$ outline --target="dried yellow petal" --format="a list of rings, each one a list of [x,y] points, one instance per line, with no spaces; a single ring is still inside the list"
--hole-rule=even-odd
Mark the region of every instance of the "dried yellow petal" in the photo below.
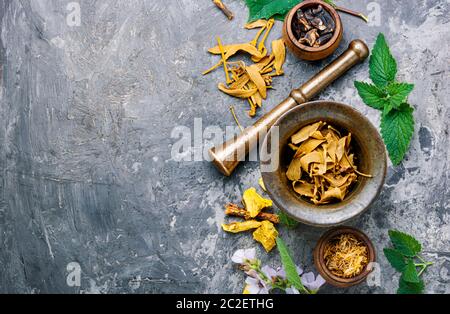
[[[236,80],[231,84],[229,86],[230,89],[241,89],[248,83],[250,79],[247,73],[245,73]]]
[[[262,223],[258,221],[254,220],[246,220],[248,221],[229,223],[231,224],[222,224],[222,227],[224,231],[232,233],[238,233],[248,231],[254,229],[256,229],[260,227]]]
[[[334,199],[338,199],[342,201],[344,198],[344,196],[340,188],[331,188],[324,193],[321,198],[320,201],[321,204],[327,203]]]
[[[268,23],[268,21],[263,19],[260,19],[253,22],[249,23],[248,23],[243,27],[247,29],[252,29],[257,28],[266,27]]]
[[[273,54],[270,55],[263,58],[257,63],[256,64],[258,67],[259,71],[263,74],[271,67],[274,62],[275,58]],[[266,73],[270,73],[272,71],[270,71]]]
[[[262,59],[265,55],[264,55],[254,46],[248,43],[244,43],[242,44],[226,45],[222,46],[223,50],[225,54],[225,60],[227,60],[238,52],[240,51],[244,51],[252,56],[257,57]],[[212,54],[217,54],[217,55],[221,54],[221,51],[219,46],[215,46],[215,47],[209,49],[208,51]]]
[[[274,68],[275,66],[275,71],[276,75],[280,75],[284,74],[282,67],[285,61],[286,53],[284,42],[281,38],[272,42],[272,52],[275,57]]]
[[[262,196],[258,194],[255,188],[251,188],[247,190],[246,190],[243,195],[243,202],[246,209],[249,213],[250,217],[253,218],[257,216],[262,210],[273,205],[273,203],[270,199],[266,199],[262,197]]]
[[[329,182],[331,186],[336,187],[340,187],[342,186],[349,180],[350,176],[355,176],[355,178],[357,177],[353,174],[348,174],[344,176],[338,175],[334,175],[330,173],[329,174],[325,174],[323,177]]]
[[[266,27],[266,31],[258,46],[258,50],[261,52],[267,51],[266,50],[265,45],[265,41],[267,38],[274,24],[274,19],[272,18],[270,19],[269,19],[267,24]]]
[[[246,89],[232,89],[228,88],[222,83],[221,82],[218,86],[219,90],[220,90],[225,93],[234,97],[241,98],[247,98],[251,96],[258,91],[257,90],[256,88],[252,89],[244,90]]]
[[[276,245],[276,239],[278,236],[278,232],[272,223],[268,221],[263,221],[258,229],[253,232],[253,239],[261,243],[266,251],[266,252],[270,252]]]

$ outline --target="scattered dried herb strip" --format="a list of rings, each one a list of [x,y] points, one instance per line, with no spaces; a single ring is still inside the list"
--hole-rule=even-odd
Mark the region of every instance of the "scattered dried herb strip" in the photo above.
[[[281,39],[272,42],[272,53],[268,54],[265,42],[274,23],[273,19],[267,21],[260,20],[250,23],[245,26],[246,29],[253,29],[260,28],[257,35],[252,41],[248,43],[229,45],[222,45],[218,38],[218,45],[207,51],[213,54],[221,55],[221,60],[211,68],[202,73],[207,74],[223,65],[226,77],[226,84],[220,83],[218,86],[219,90],[229,95],[234,97],[247,99],[250,107],[248,114],[252,117],[256,115],[257,108],[262,107],[262,102],[267,96],[267,89],[271,88],[273,77],[281,75],[284,73],[282,68],[286,58],[285,45]],[[249,54],[254,64],[248,66],[242,61],[232,62],[228,61],[230,57],[234,56],[237,52],[243,52]]]

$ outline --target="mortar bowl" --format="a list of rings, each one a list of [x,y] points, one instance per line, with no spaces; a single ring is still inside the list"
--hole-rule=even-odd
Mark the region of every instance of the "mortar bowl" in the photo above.
[[[377,130],[368,119],[359,112],[348,105],[331,101],[313,101],[298,106],[285,113],[268,132],[261,150],[266,152],[266,157],[261,159],[261,173],[267,192],[277,207],[289,216],[299,222],[309,225],[320,227],[327,227],[340,225],[360,215],[369,207],[379,194],[384,184],[386,174],[387,160],[385,146]],[[356,159],[356,166],[360,172],[372,175],[372,179],[360,176],[343,201],[322,205],[316,205],[298,195],[293,189],[292,184],[285,175],[294,153],[288,145],[292,136],[302,128],[318,121],[322,121],[339,129],[352,133],[352,144]],[[272,142],[278,139],[278,144]],[[275,136],[274,132],[279,134]]]

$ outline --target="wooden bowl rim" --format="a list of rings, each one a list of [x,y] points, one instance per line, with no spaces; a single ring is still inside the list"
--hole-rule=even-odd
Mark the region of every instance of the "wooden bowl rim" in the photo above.
[[[330,5],[325,2],[318,0],[306,0],[296,5],[288,14],[286,18],[285,28],[288,36],[291,42],[298,48],[305,51],[312,52],[320,52],[324,51],[328,49],[339,39],[339,35],[342,30],[342,23],[339,15],[335,9]],[[314,4],[318,4],[322,5],[324,9],[326,9],[333,19],[336,25],[332,38],[324,45],[316,48],[304,45],[299,42],[294,35],[292,31],[292,21],[293,17],[299,9],[306,6],[312,5]]]
[[[369,264],[376,262],[376,254],[374,246],[372,242],[366,234],[360,230],[349,226],[343,226],[331,229],[322,235],[318,242],[314,251],[314,262],[319,272],[326,281],[332,285],[339,287],[349,287],[360,283],[374,270],[369,268]],[[368,247],[369,261],[365,268],[359,275],[352,278],[341,278],[331,273],[326,266],[323,257],[325,245],[332,238],[341,234],[352,234],[364,243]]]

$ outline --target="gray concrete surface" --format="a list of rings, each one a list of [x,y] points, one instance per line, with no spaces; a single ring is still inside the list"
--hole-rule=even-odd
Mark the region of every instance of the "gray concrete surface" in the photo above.
[[[183,0],[80,1],[82,25],[72,27],[66,23],[68,0],[1,0],[0,5],[1,36],[0,143],[0,292],[45,293],[179,293],[183,292],[240,293],[245,276],[231,265],[230,257],[236,249],[257,246],[260,258],[272,265],[280,265],[277,253],[266,254],[248,235],[232,236],[221,231],[224,204],[229,201],[239,202],[243,190],[256,184],[260,175],[257,162],[247,163],[231,178],[224,178],[207,162],[176,162],[170,152],[176,140],[170,136],[175,127],[184,126],[193,129],[195,118],[202,118],[203,126],[216,125],[223,128],[234,123],[227,107],[235,103],[238,117],[243,124],[250,125],[254,121],[246,116],[244,103],[221,94],[215,87],[223,78],[223,72],[217,71],[204,78],[200,73],[218,60],[205,52],[220,34],[224,43],[246,42],[253,38],[254,32],[241,29],[247,19],[247,10],[242,0],[225,1],[237,17],[230,23],[209,1]],[[365,284],[346,290],[325,287],[322,291],[330,293],[394,293],[399,276],[387,263],[381,252],[388,242],[387,231],[393,227],[412,234],[423,243],[426,257],[436,263],[424,275],[427,293],[450,293],[449,130],[449,0],[409,1],[379,0],[381,24],[370,26],[355,18],[343,15],[345,30],[344,40],[336,55],[354,38],[362,38],[372,45],[378,32],[385,32],[399,64],[399,79],[415,83],[416,87],[410,98],[415,110],[416,128],[410,151],[400,167],[389,167],[386,184],[381,195],[365,215],[350,223],[366,232],[375,242],[381,267],[381,287],[369,287]],[[305,63],[288,54],[284,77],[277,78],[260,115],[270,109],[331,59],[316,63]],[[353,88],[353,81],[368,79],[368,63],[356,68],[319,96],[347,103],[365,114],[374,124],[379,125],[379,113],[363,104]],[[280,229],[296,260],[306,268],[313,270],[311,251],[323,230],[301,225],[295,230]],[[81,265],[81,287],[71,287],[66,284],[67,264],[75,261]],[[355,1],[345,0],[338,4],[366,12],[369,0]],[[278,21],[270,39],[279,38],[281,25]]]

